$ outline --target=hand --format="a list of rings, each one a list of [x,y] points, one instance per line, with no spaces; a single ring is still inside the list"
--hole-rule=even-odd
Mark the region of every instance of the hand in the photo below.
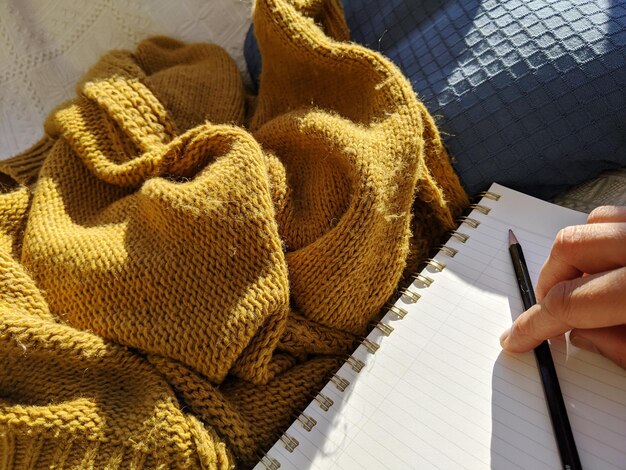
[[[598,352],[626,369],[626,207],[607,206],[596,209],[589,214],[586,225],[567,227],[559,232],[548,257],[541,270],[536,288],[537,304],[520,315],[513,324],[500,338],[501,346],[508,352],[527,352],[546,339],[555,337],[571,330],[570,340],[575,346]]]

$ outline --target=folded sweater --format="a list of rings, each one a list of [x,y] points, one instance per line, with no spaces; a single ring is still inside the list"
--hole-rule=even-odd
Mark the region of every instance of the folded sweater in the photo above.
[[[226,468],[251,466],[329,378],[389,299],[404,272],[414,269],[468,203],[431,118],[397,68],[379,54],[350,42],[338,0],[258,0],[253,16],[264,64],[258,97],[247,96],[236,66],[223,50],[211,44],[186,45],[163,36],[143,41],[134,52],[113,51],[102,57],[77,86],[77,98],[53,111],[45,123],[45,137],[34,147],[0,165],[0,469],[45,468]]]

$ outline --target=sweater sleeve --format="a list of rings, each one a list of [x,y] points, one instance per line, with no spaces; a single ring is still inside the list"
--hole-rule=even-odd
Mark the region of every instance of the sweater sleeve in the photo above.
[[[206,427],[195,417],[183,412],[172,390],[152,366],[139,355],[123,347],[108,342],[87,331],[81,331],[59,322],[50,312],[42,295],[24,269],[3,246],[0,250],[0,374],[0,458],[0,469],[43,468],[115,468],[132,463],[131,468],[153,468],[159,465],[169,468],[201,468],[222,469],[232,467],[232,456],[211,428]]]
[[[8,159],[0,161],[0,248],[18,259],[21,248],[21,238],[25,226],[31,199],[31,187],[36,181],[41,167],[55,140],[45,137],[23,152]]]
[[[23,152],[16,155],[8,159],[0,161],[0,191],[7,191],[17,184],[26,185],[30,185],[36,181],[39,171],[47,154],[54,143],[54,139],[44,136],[31,147]]]

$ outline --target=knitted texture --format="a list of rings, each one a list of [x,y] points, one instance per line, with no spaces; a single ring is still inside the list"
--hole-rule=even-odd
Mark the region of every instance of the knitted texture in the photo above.
[[[264,63],[259,96],[247,100],[237,68],[225,52],[213,45],[186,45],[169,38],[153,38],[140,44],[135,52],[114,51],[102,57],[77,86],[77,98],[54,111],[45,123],[46,137],[32,149],[0,164],[0,407],[0,468],[244,468],[253,465],[262,449],[269,447],[326,381],[391,296],[405,269],[415,269],[435,241],[451,228],[467,201],[431,118],[397,68],[379,54],[349,42],[341,8],[335,0],[258,0],[253,18]]]
[[[547,199],[604,171],[626,166],[626,141],[623,130],[626,101],[626,2],[597,0],[342,0],[352,40],[382,52],[400,67],[437,120],[446,144],[455,157],[455,167],[464,186],[471,195],[485,190],[495,181],[528,194]],[[249,31],[244,51],[252,80],[256,82],[262,65],[253,35]]]

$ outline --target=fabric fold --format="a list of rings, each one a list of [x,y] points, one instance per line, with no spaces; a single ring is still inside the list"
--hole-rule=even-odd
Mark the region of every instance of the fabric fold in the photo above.
[[[188,45],[162,36],[143,41],[134,52],[114,51],[102,57],[77,86],[77,99],[56,108],[45,123],[45,144],[0,166],[0,287],[0,363],[8,365],[0,371],[0,447],[9,457],[0,468],[92,466],[96,468],[221,468],[253,466],[261,450],[269,447],[335,371],[393,293],[404,271],[415,268],[468,203],[431,118],[395,65],[377,53],[351,43],[338,0],[258,0],[253,18],[265,64],[258,97],[246,98],[240,75],[224,51],[212,45]]]

